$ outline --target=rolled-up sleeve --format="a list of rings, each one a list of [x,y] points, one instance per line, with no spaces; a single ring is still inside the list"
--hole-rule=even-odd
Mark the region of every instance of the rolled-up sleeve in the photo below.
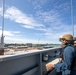
[[[61,68],[63,64],[64,63],[58,63],[60,64],[55,64],[54,66],[57,71],[57,72],[61,72]]]
[[[70,68],[73,58],[74,48],[70,46],[69,46],[65,48],[64,53],[64,62],[66,63],[66,67],[69,68]]]

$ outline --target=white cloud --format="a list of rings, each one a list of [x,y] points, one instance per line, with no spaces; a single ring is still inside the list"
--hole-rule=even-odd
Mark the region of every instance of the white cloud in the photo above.
[[[16,34],[20,34],[22,32],[18,31],[12,31],[12,33]]]
[[[12,7],[8,9],[7,10],[5,14],[5,17],[14,21],[15,22],[19,23],[24,24],[23,27],[31,29],[44,31],[44,33],[48,38],[50,34],[51,35],[53,36],[51,37],[55,38],[57,38],[52,35],[56,34],[59,36],[59,32],[61,35],[63,32],[67,32],[71,29],[69,29],[70,27],[67,29],[68,26],[66,24],[65,26],[63,22],[62,24],[62,17],[60,20],[60,16],[57,11],[53,10],[49,12],[39,12],[37,13],[39,18],[40,19],[47,23],[51,23],[49,25],[50,28],[46,27],[42,24],[37,23],[33,18],[28,15],[25,14],[21,12],[21,11],[14,7]]]
[[[24,13],[15,7],[8,7],[10,8],[6,9],[5,14],[5,18],[12,20],[14,22],[16,22],[22,25],[23,27],[31,29],[43,31],[43,35],[44,35],[50,39],[55,39],[53,40],[58,39],[58,37],[64,34],[65,33],[72,33],[72,27],[67,25],[63,22],[63,18],[62,18],[60,13],[56,10],[55,9],[53,10],[47,11],[49,12],[45,11],[47,12],[43,11],[39,11],[39,13],[37,10],[37,14],[36,14],[38,19],[43,22],[41,23],[38,23],[37,18],[36,20],[33,16],[27,15],[29,14]],[[15,32],[8,31],[4,31],[4,35],[7,36],[5,38],[6,42],[11,42],[9,43],[13,42],[15,43],[19,42],[17,43],[21,42],[19,43],[26,42],[24,43],[31,42],[37,43],[37,38],[36,40],[34,39],[35,40],[29,39],[28,39],[24,38],[26,39],[20,38],[15,37],[15,34],[19,34],[20,32],[19,31]],[[47,0],[44,0],[44,2],[42,3],[43,0],[37,0],[38,1],[35,0],[35,2],[33,1],[35,4],[36,5],[36,2],[40,1],[41,4],[39,6],[37,2],[37,6],[35,8],[35,9],[39,7],[40,9],[41,7],[41,6],[45,4]],[[2,6],[0,9],[0,16],[2,13]],[[65,4],[61,5],[58,7],[61,9],[61,7]],[[46,41],[40,41],[43,42],[48,42]],[[63,10],[67,10],[68,9],[63,9]],[[45,23],[45,25],[43,24],[42,23]],[[67,7],[68,7],[68,6],[66,3]],[[62,10],[59,10],[61,11],[62,13]],[[0,32],[1,34],[1,30]]]
[[[8,37],[12,37],[17,36],[15,35],[20,33],[20,31],[8,31],[4,30],[4,36],[6,37],[10,36]],[[0,34],[2,33],[1,29],[0,31]],[[0,36],[1,36],[2,35],[0,35]]]
[[[15,7],[11,7],[7,9],[5,13],[5,18],[12,20],[15,22],[20,23],[25,26],[22,27],[30,28],[43,27],[43,24],[38,23],[34,18],[26,14],[25,14]]]
[[[68,1],[65,2],[60,4],[56,6],[55,5],[55,9],[59,9],[58,10],[61,14],[65,13],[69,11],[70,13],[71,8],[70,10],[71,7],[70,2],[66,2]],[[64,11],[65,11],[65,12],[64,13]]]
[[[26,14],[25,14],[15,7],[11,7],[7,9],[5,13],[5,18],[9,19],[15,21],[13,22],[21,23],[22,26],[26,28],[37,30],[45,31],[46,32],[48,28],[46,25],[38,23],[34,18]],[[60,27],[60,29],[64,26],[61,26],[65,24],[62,23],[62,17],[61,19],[59,13],[55,10],[53,10],[48,12],[43,12],[41,11],[37,13],[37,17],[41,20],[47,23],[48,24],[49,22],[50,31],[51,29],[53,32],[53,28],[55,30],[58,30]]]
[[[0,15],[2,15],[2,10],[3,10],[1,6],[0,8]]]
[[[44,6],[47,2],[47,0],[32,0],[34,1],[30,0],[28,1],[32,2],[32,4],[35,10],[36,8],[37,10],[42,8],[42,6]]]
[[[21,38],[17,38],[13,37],[14,38],[10,37],[5,37],[5,41],[6,39],[5,43],[37,43],[35,44],[40,43],[49,43],[51,42],[46,40],[44,41],[40,40],[40,41],[39,43],[37,39],[28,39],[24,38],[26,39]]]
[[[55,10],[51,10],[53,11],[45,12],[41,11],[37,12],[37,17],[42,21],[46,23],[51,23],[49,25],[53,26],[53,25],[57,26],[55,25],[60,25],[62,21],[62,17],[61,19],[60,14]]]
[[[0,29],[2,28],[1,26]]]

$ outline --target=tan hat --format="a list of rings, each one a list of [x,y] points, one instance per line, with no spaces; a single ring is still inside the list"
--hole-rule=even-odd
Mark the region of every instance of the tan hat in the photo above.
[[[61,37],[64,38],[66,40],[73,40],[73,36],[70,34],[65,34]]]

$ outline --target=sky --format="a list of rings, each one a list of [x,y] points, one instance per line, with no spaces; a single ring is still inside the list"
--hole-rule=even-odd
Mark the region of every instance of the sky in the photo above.
[[[66,33],[73,34],[72,28],[72,24],[71,9],[71,0],[3,0],[5,1],[4,8],[4,42],[7,43],[33,43],[37,44],[42,43],[40,44],[52,43],[56,44],[60,43],[59,41],[59,37]],[[72,0],[73,2],[73,12],[74,24],[74,28],[75,30],[76,28],[76,24],[75,20],[76,16],[76,0]],[[0,0],[0,38],[2,34],[2,0]],[[74,30],[74,36],[76,36],[76,31]]]

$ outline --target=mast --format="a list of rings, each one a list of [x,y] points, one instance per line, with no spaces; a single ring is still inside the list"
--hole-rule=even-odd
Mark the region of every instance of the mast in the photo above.
[[[2,21],[2,35],[3,37],[4,27],[4,0],[3,1],[3,9],[2,18],[3,16]]]
[[[0,55],[4,55],[4,34],[3,36],[4,30],[4,0],[1,1],[3,1],[2,5],[3,3],[2,8],[3,8],[2,17],[2,33],[0,41]]]
[[[74,18],[73,7],[73,1],[71,0],[71,15],[72,27],[72,32],[74,38]]]
[[[4,48],[4,0],[3,0],[2,7],[3,11],[2,12],[2,31],[1,42],[1,48]]]

